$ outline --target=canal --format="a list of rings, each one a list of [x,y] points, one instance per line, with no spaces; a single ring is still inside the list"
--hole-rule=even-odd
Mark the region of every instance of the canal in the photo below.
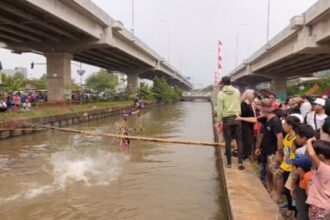
[[[211,147],[161,144],[135,141],[131,143],[130,149],[123,151],[119,149],[119,141],[100,137],[83,136],[79,134],[64,133],[56,131],[47,131],[0,141],[0,219],[159,219],[226,219],[224,192],[215,149]],[[211,104],[204,102],[185,102],[177,104],[166,105],[144,110],[141,119],[144,131],[130,131],[130,134],[166,138],[206,141],[210,142],[214,141],[211,111]],[[120,122],[118,117],[113,117],[81,124],[73,127],[100,132],[117,133]],[[128,128],[133,128],[136,123],[136,118],[128,118]]]

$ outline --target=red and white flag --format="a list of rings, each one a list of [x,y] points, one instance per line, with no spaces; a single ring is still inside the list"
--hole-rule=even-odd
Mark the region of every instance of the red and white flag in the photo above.
[[[218,71],[215,71],[214,78],[214,89],[216,89],[218,85]]]
[[[218,44],[218,71],[220,75],[220,71],[222,68],[221,62],[223,59],[221,55],[221,53],[222,45],[223,45],[221,41],[219,39]]]
[[[218,61],[217,59],[218,64],[217,71],[215,71],[214,82],[214,87],[217,87],[218,85],[218,80],[220,77],[220,73],[222,69],[222,65],[221,63],[223,59],[223,58],[221,54],[221,50],[223,45],[221,41],[219,39],[218,42]]]

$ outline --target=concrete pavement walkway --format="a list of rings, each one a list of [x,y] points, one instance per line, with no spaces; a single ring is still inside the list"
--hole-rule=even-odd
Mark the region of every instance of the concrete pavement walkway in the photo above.
[[[222,159],[223,168],[224,172],[224,176],[228,198],[229,201],[232,219],[237,220],[265,220],[263,219],[272,220],[283,219],[279,211],[279,209],[268,193],[259,179],[250,161],[244,161],[245,170],[242,171],[238,170],[237,158],[233,156],[232,163],[232,168],[226,168],[226,161],[224,153],[224,148],[220,148],[219,155]]]

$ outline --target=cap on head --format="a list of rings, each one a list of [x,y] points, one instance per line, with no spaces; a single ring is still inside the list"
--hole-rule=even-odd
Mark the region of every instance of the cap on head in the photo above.
[[[309,171],[310,170],[312,166],[312,162],[310,158],[306,155],[296,155],[296,157],[294,159],[286,161],[289,164],[291,164],[301,168],[305,171]]]
[[[325,99],[321,98],[316,98],[313,102],[314,105],[319,105],[324,107],[325,105]]]

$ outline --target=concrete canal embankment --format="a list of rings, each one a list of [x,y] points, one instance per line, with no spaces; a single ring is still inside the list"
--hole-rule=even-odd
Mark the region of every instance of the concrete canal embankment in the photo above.
[[[0,140],[23,135],[31,134],[31,133],[40,131],[43,129],[37,129],[22,125],[22,124],[27,123],[45,125],[50,126],[61,127],[68,126],[81,123],[90,121],[119,115],[121,111],[125,110],[132,109],[133,105],[122,105],[122,106],[84,111],[72,113],[60,114],[48,116],[30,118],[28,119],[12,120],[8,120],[0,122]],[[158,105],[156,102],[145,102],[145,108],[149,108]]]

